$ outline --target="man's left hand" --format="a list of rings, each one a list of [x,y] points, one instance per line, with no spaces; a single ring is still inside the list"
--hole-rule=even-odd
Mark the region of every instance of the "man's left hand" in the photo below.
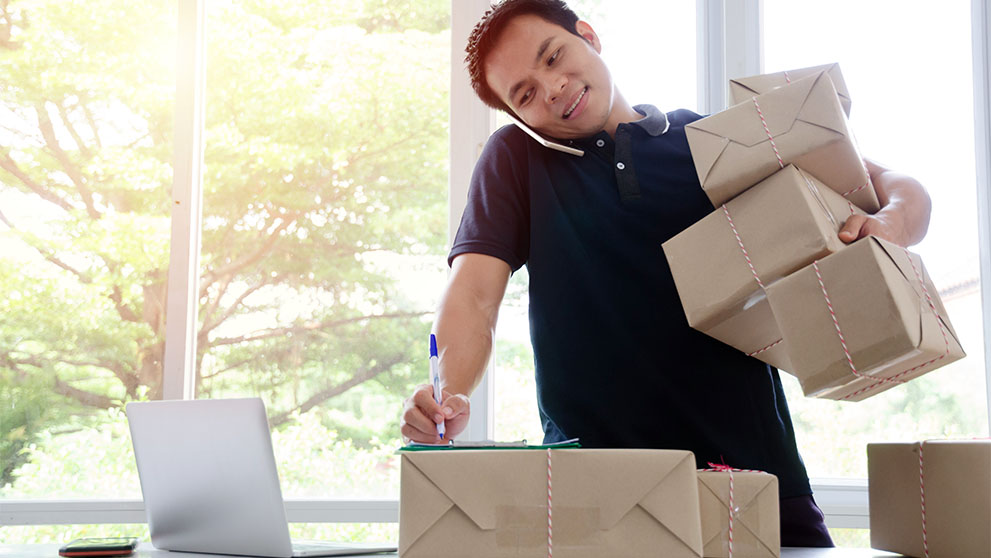
[[[851,215],[839,232],[840,240],[848,244],[866,236],[873,235],[905,247],[918,243],[925,236],[929,223],[931,208],[931,201],[924,187],[916,180],[908,176],[894,172],[870,160],[864,160],[865,164],[876,192],[881,209],[874,215]]]
[[[848,244],[870,235],[876,236],[904,247],[912,243],[905,230],[904,218],[900,212],[892,211],[887,211],[883,209],[874,215],[851,215],[839,232],[840,240]]]

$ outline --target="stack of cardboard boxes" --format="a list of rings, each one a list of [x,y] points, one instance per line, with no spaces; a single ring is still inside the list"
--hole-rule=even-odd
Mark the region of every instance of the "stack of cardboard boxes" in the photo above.
[[[853,401],[864,399],[958,359],[964,354],[937,293],[918,255],[873,236],[845,245],[836,235],[850,216],[878,212],[879,201],[846,120],[850,101],[836,64],[733,81],[731,88],[740,103],[685,127],[701,185],[715,207],[715,212],[663,244],[690,326],[798,377],[806,396]]]
[[[757,557],[780,557],[780,545],[777,477],[767,473],[736,470],[696,471],[693,453],[679,450],[511,449],[444,450],[403,452],[401,469],[400,529],[399,554],[406,558],[589,557],[593,556],[722,558]]]

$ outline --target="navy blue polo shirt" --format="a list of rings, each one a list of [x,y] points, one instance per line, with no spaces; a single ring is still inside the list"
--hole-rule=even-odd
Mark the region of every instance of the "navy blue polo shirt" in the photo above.
[[[688,327],[661,244],[714,210],[700,187],[683,128],[701,116],[683,109],[666,115],[646,104],[635,107],[646,118],[619,126],[613,139],[605,132],[569,143],[586,151],[581,158],[543,147],[512,125],[498,130],[488,141],[474,171],[465,210],[448,262],[463,253],[481,253],[505,260],[514,271],[527,264],[529,275],[529,312],[540,414],[547,442],[579,437],[584,447],[691,449],[701,467],[710,461],[777,474],[782,498],[812,493],[797,449],[793,429],[777,370]]]

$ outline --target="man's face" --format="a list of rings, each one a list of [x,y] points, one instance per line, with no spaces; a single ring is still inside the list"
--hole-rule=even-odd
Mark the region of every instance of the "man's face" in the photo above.
[[[587,41],[535,15],[521,15],[510,21],[484,62],[484,74],[489,87],[533,129],[556,138],[577,138],[592,135],[604,129],[614,106],[614,86],[607,68],[599,56],[601,46],[593,30],[583,22],[579,22],[577,29]]]

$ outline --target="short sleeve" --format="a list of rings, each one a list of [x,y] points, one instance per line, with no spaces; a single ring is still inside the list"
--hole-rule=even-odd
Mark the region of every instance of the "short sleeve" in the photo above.
[[[465,209],[448,258],[449,265],[457,255],[468,253],[484,254],[504,260],[514,272],[527,262],[529,250],[529,199],[527,179],[527,151],[522,132],[511,126],[503,127],[489,138],[473,171]]]

